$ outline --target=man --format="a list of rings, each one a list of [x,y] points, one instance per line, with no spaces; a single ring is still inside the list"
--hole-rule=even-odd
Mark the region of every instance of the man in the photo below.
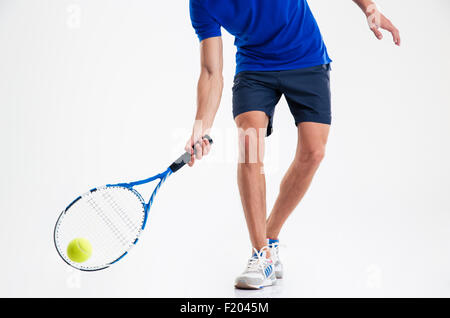
[[[201,72],[198,84],[198,94],[196,119],[191,137],[186,144],[186,150],[192,152],[190,167],[210,151],[208,140],[201,138],[211,129],[220,101],[223,87],[221,26],[235,36],[236,54],[236,72],[233,89],[233,115],[239,131],[240,155],[238,166],[238,183],[242,204],[253,249],[245,271],[236,278],[235,287],[253,289],[271,285],[276,279],[283,277],[283,269],[278,256],[278,237],[284,223],[305,194],[324,155],[331,119],[329,77],[331,59],[329,57],[319,29],[306,0],[190,0],[190,12],[192,24],[201,43]],[[282,94],[285,96],[298,131],[298,141],[296,155],[282,181],[279,194],[269,217],[266,221],[265,178],[263,170],[264,137],[271,135],[274,110]],[[392,33],[395,44],[400,45],[399,32],[385,16],[378,12],[373,2],[369,0],[353,0],[367,16],[372,30],[378,39],[383,39],[379,27]],[[195,155],[191,148],[196,145]]]

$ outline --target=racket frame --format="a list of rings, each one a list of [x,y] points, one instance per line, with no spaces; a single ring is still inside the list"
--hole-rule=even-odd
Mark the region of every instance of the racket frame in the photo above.
[[[84,194],[79,196],[68,205],[63,211],[58,218],[55,225],[53,238],[55,247],[60,257],[70,266],[79,270],[88,272],[102,270],[116,263],[129,253],[128,252],[136,245],[142,232],[147,224],[149,212],[157,192],[168,177],[173,173],[170,167],[163,172],[146,179],[128,183],[107,184],[105,186],[93,188]],[[85,196],[98,190],[104,188],[112,188],[115,187],[120,187],[130,191],[139,199],[142,205],[144,213],[144,219],[134,241],[124,253],[116,259],[98,268],[91,268],[93,269],[78,267],[67,261],[59,247],[57,241],[57,235],[58,225],[60,221],[74,204]],[[137,186],[149,183],[160,178],[160,180],[153,191],[147,203],[145,201],[142,196],[134,187]]]
[[[127,183],[108,184],[102,187],[94,188],[84,194],[79,196],[68,205],[60,214],[55,224],[53,238],[55,247],[59,255],[63,260],[66,263],[70,266],[79,270],[89,272],[98,271],[107,268],[121,260],[125,256],[126,256],[132,247],[136,245],[142,232],[147,224],[149,212],[157,192],[161,186],[169,176],[179,170],[189,162],[191,158],[191,153],[186,152],[176,160],[163,172],[146,179]],[[57,233],[58,225],[61,219],[69,210],[71,206],[88,194],[103,188],[108,188],[111,187],[121,187],[133,192],[139,199],[144,209],[144,219],[134,241],[124,253],[116,259],[102,267],[89,269],[90,268],[83,268],[77,267],[70,263],[63,255],[58,246],[56,236],[57,238]],[[142,196],[138,191],[133,188],[136,186],[143,185],[158,179],[161,179],[153,191],[147,203],[146,204]],[[211,145],[214,141],[207,134],[202,138],[208,140]],[[195,147],[193,147],[194,152],[195,154]]]

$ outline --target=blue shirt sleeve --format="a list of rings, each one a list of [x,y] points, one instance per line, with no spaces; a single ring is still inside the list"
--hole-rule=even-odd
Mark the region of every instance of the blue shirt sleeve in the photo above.
[[[204,5],[205,0],[190,0],[190,16],[192,24],[198,37],[200,41],[212,37],[221,36],[221,26],[207,10]]]

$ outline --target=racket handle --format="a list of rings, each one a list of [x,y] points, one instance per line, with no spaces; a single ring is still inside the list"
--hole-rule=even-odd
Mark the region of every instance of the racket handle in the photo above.
[[[172,163],[169,168],[171,169],[172,173],[174,173],[184,166],[185,164],[189,163],[191,158],[191,154],[187,152],[185,152],[185,153]],[[205,139],[207,139],[211,145],[213,142],[213,141],[210,136],[206,135],[202,138]],[[195,147],[193,147],[194,151],[195,154]]]

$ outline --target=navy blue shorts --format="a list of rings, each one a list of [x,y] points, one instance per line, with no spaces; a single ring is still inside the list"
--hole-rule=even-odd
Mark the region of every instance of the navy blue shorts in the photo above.
[[[243,71],[237,74],[234,79],[233,92],[233,117],[249,111],[262,111],[266,113],[269,118],[269,123],[267,129],[267,137],[272,133],[272,126],[275,107],[279,101],[282,95],[284,95],[297,125],[302,122],[314,122],[326,124],[331,124],[331,105],[330,82],[330,64],[322,65],[301,69],[278,71]]]

